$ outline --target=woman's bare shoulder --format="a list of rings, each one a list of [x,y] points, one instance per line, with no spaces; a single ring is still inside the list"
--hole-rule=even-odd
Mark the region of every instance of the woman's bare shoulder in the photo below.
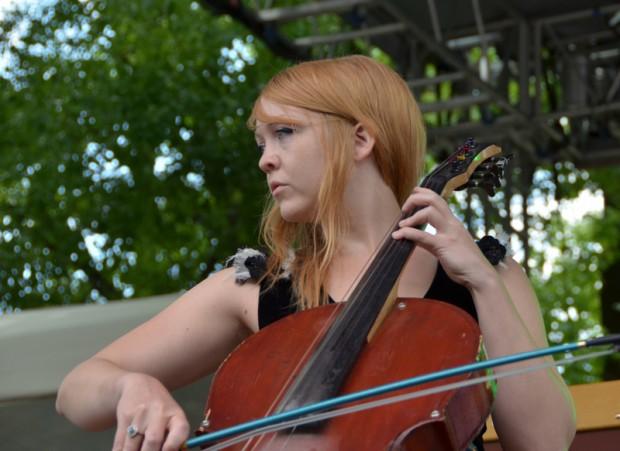
[[[213,309],[237,318],[252,332],[258,330],[258,309],[259,285],[251,280],[240,282],[237,269],[230,267],[214,273],[202,281],[186,294],[201,303],[203,308],[212,311]]]
[[[522,284],[529,287],[530,283],[527,275],[523,266],[512,257],[510,256],[506,256],[495,266],[499,274],[505,282],[509,282],[511,284]]]

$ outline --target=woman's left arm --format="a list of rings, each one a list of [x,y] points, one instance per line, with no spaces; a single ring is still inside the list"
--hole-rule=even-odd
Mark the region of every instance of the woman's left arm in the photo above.
[[[575,412],[570,394],[558,370],[554,367],[499,379],[497,396],[492,415],[495,427],[504,450],[565,450],[569,448],[575,433]],[[486,282],[470,288],[478,313],[480,325],[489,357],[496,357],[548,346],[544,325],[536,296],[521,266],[508,256],[496,268],[496,274],[490,276]],[[520,367],[525,367],[543,363],[541,358],[498,368],[496,374]]]
[[[416,188],[403,206],[403,210],[410,211],[417,207],[423,208],[400,223],[401,229],[392,235],[397,239],[403,238],[412,240],[435,256],[451,279],[469,289],[474,300],[488,356],[492,358],[530,350],[547,346],[546,334],[537,299],[529,281],[520,265],[508,256],[494,268],[486,259],[467,231],[450,210],[446,202],[435,193],[427,189]],[[498,389],[492,415],[495,427],[504,451],[564,450],[569,448],[575,433],[575,416],[573,404],[568,389],[554,366],[553,368],[498,379]],[[504,372],[514,368],[535,365],[545,360],[538,359],[496,368],[496,373]],[[424,223],[432,225],[437,231],[433,234],[412,227]]]

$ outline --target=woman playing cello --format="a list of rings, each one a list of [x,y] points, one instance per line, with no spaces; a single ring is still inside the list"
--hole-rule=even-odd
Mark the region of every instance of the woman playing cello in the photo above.
[[[440,196],[428,189],[414,188],[422,166],[426,138],[419,108],[404,81],[390,69],[364,56],[349,57],[301,63],[273,77],[256,102],[249,120],[260,152],[259,167],[264,173],[272,196],[263,220],[262,234],[270,252],[268,258],[247,249],[232,258],[233,265],[208,277],[152,319],[123,336],[69,372],[58,393],[57,410],[80,427],[97,431],[117,424],[113,451],[177,450],[189,436],[189,424],[184,413],[168,392],[212,373],[223,360],[244,338],[295,310],[307,309],[331,302],[341,302],[401,211],[424,207],[400,223],[392,238],[413,241],[418,245],[399,278],[398,297],[437,298],[463,308],[478,320],[490,358],[547,345],[537,299],[520,265],[502,254],[492,264]],[[575,433],[574,413],[568,390],[555,368],[499,380],[492,416],[503,450],[562,450],[568,448]],[[414,227],[428,222],[437,231],[432,234]]]

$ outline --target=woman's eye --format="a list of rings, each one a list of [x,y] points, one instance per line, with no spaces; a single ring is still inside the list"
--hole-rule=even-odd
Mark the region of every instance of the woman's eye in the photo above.
[[[257,143],[256,147],[258,152],[261,154],[263,154],[265,149],[265,144],[261,143]]]
[[[295,130],[291,127],[280,127],[275,130],[275,133],[278,138],[282,138],[281,137],[293,134]]]

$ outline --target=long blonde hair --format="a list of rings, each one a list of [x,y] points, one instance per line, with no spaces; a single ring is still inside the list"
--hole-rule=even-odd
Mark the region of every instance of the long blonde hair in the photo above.
[[[323,116],[322,144],[326,152],[326,170],[322,180],[317,201],[318,208],[313,223],[293,223],[283,220],[278,207],[272,200],[266,204],[261,226],[262,239],[270,251],[266,276],[275,281],[290,260],[290,252],[294,251],[294,258],[289,269],[293,278],[293,287],[300,309],[314,307],[326,302],[328,296],[322,289],[329,266],[336,252],[338,239],[347,230],[347,222],[341,207],[342,198],[353,159],[353,126],[360,122],[376,140],[372,155],[383,179],[393,192],[399,203],[403,203],[415,185],[422,168],[426,142],[425,130],[419,108],[405,82],[393,70],[370,58],[362,56],[348,56],[339,58],[305,62],[284,70],[270,80],[255,103],[248,124],[253,128],[257,120],[268,122],[271,118],[260,108],[260,100],[265,99],[281,104],[310,110]]]

